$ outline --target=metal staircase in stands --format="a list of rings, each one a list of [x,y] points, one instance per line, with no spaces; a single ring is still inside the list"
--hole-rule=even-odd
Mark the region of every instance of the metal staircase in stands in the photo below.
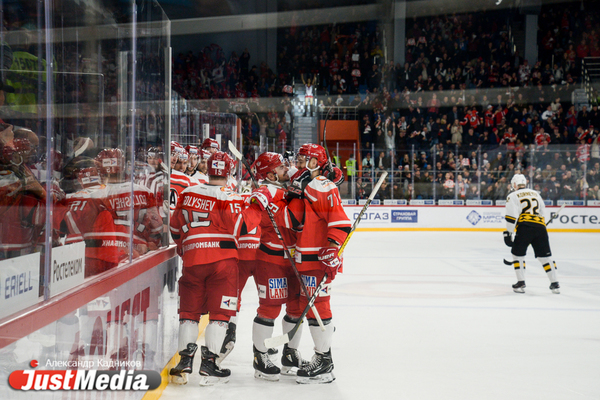
[[[294,120],[293,137],[293,142],[294,150],[297,151],[300,146],[306,143],[317,143],[318,141],[317,127],[318,117],[318,109],[316,105],[313,106],[313,113],[307,112],[305,117],[305,87],[302,83],[294,85],[295,98],[293,102],[293,116]]]

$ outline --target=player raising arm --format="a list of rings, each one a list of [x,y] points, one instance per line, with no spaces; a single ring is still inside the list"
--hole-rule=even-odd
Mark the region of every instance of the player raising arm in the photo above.
[[[515,191],[508,195],[505,215],[507,230],[503,232],[506,245],[512,247],[513,263],[518,282],[513,285],[513,290],[518,293],[525,293],[525,266],[524,259],[528,247],[531,243],[535,253],[535,256],[541,263],[551,283],[550,289],[553,293],[560,294],[556,273],[556,263],[553,261],[544,217],[545,207],[543,200],[537,191],[526,188],[527,180],[523,174],[515,174],[511,181],[511,185]],[[512,231],[517,231],[513,242],[512,238]]]

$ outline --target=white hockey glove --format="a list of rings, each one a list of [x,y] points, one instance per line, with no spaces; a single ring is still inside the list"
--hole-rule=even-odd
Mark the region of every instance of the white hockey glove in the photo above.
[[[250,204],[257,203],[260,208],[263,211],[268,207],[272,200],[272,196],[267,188],[263,186],[257,189],[249,196],[248,200]]]

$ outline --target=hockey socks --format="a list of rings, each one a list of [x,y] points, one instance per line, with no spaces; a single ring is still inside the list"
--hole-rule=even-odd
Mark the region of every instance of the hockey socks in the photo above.
[[[551,284],[550,289],[553,293],[558,294],[560,293],[559,289],[560,287],[558,283],[556,271],[557,270],[556,263],[549,257],[540,257],[538,259],[542,265],[544,269]]]
[[[282,367],[281,370],[281,375],[296,376],[298,368],[308,364],[308,361],[302,359],[300,352],[297,349],[300,342],[302,330],[302,324],[290,342],[284,345],[281,360]],[[290,332],[294,327],[298,320],[286,314],[282,321],[282,330],[284,334]]]
[[[253,326],[252,337],[254,345],[253,347],[254,353],[253,366],[255,370],[255,378],[273,381],[279,380],[279,376],[280,370],[277,366],[273,364],[269,357],[268,350],[264,344],[264,340],[272,336],[274,328],[274,321],[272,320],[261,318],[257,316],[254,320]]]

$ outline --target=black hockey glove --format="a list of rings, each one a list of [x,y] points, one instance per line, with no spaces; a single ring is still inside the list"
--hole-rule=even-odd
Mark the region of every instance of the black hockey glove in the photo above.
[[[312,173],[308,169],[304,168],[292,176],[290,185],[287,187],[288,191],[286,195],[286,199],[290,200],[295,198],[302,199],[303,197],[304,190],[309,183],[312,179]]]
[[[508,247],[512,247],[513,245],[513,241],[511,237],[511,233],[508,231],[504,231],[503,234],[505,243]]]

